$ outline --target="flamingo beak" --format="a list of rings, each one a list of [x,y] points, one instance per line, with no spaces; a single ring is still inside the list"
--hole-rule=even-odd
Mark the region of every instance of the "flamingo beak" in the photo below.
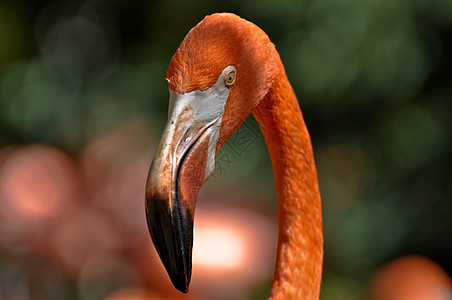
[[[229,89],[217,89],[212,90],[196,91],[185,94],[180,94],[170,91],[170,114],[157,151],[150,168],[146,186],[146,213],[148,226],[154,245],[167,272],[174,286],[183,293],[187,293],[191,276],[194,214],[197,199],[201,187],[211,174],[214,169],[216,149],[224,107],[229,93]]]

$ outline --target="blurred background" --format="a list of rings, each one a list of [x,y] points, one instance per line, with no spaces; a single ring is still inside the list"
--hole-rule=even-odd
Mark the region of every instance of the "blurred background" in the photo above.
[[[144,215],[144,186],[148,169],[166,120],[168,99],[166,72],[170,59],[187,32],[207,14],[224,11],[233,12],[259,25],[276,45],[298,97],[313,140],[323,203],[325,246],[325,259],[321,299],[369,299],[379,269],[394,259],[410,255],[424,256],[452,275],[452,142],[452,0],[298,0],[232,1],[188,0],[133,1],[119,0],[56,1],[0,1],[0,299],[265,299],[270,289],[276,243],[276,198],[270,159],[256,121],[251,116],[218,154],[215,172],[201,193],[195,224],[194,264],[191,293],[184,297],[173,288],[151,244]]]

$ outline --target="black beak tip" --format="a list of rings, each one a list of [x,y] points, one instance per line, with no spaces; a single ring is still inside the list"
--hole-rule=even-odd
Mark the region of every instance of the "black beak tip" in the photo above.
[[[168,201],[154,197],[146,198],[146,213],[148,226],[152,240],[162,262],[175,288],[183,293],[187,293],[191,277],[191,267],[193,236],[193,218],[186,210],[182,209],[180,203],[174,198],[171,211],[169,208]]]
[[[184,275],[186,274],[172,274],[174,275],[169,274],[174,287],[183,293],[188,293],[189,283],[189,279]]]

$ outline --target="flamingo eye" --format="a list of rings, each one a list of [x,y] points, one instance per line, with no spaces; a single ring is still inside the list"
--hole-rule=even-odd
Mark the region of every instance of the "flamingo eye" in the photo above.
[[[227,87],[231,87],[234,83],[236,78],[236,73],[235,68],[233,68],[227,73],[225,77],[224,82]]]

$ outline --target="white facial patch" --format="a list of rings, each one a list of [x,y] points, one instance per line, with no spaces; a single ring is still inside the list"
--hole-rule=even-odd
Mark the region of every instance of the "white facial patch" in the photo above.
[[[173,166],[173,176],[175,176],[175,169],[183,155],[198,138],[203,134],[208,133],[209,140],[205,180],[212,174],[215,164],[215,153],[220,131],[221,123],[225,108],[226,102],[229,96],[230,88],[225,85],[225,76],[236,69],[232,66],[227,66],[220,75],[216,83],[210,88],[203,91],[197,90],[184,94],[179,94],[170,90],[169,116],[165,132],[172,132],[174,136],[180,138],[179,143],[174,150],[175,161],[172,162]]]

